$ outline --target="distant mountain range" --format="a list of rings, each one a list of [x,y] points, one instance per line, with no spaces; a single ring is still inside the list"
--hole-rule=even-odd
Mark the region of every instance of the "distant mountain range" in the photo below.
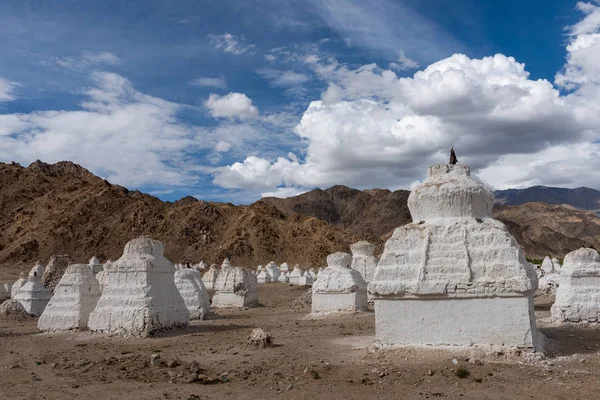
[[[496,200],[496,204],[505,205],[518,205],[533,202],[542,202],[547,204],[556,205],[565,204],[582,209],[592,211],[600,215],[600,191],[584,187],[573,189],[539,186],[535,186],[524,189],[516,189],[500,190],[495,192]]]

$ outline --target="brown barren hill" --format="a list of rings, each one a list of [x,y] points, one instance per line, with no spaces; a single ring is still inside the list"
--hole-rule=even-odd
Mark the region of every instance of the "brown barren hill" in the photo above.
[[[339,229],[317,218],[286,215],[270,204],[258,202],[249,206],[207,202],[188,197],[174,203],[162,201],[155,197],[115,185],[95,176],[80,166],[70,162],[47,164],[37,161],[26,168],[16,164],[0,164],[0,279],[15,278],[21,270],[30,268],[37,259],[47,261],[52,254],[68,254],[72,262],[85,262],[95,254],[102,260],[119,258],[126,242],[141,235],[149,235],[166,243],[166,254],[173,262],[205,260],[210,263],[219,262],[227,255],[234,265],[254,266],[271,260],[315,266],[323,266],[326,255],[335,251],[348,251],[348,245],[361,238],[356,235]]]
[[[513,234],[528,256],[534,258],[542,258],[548,255],[563,257],[569,252],[582,247],[593,247],[600,250],[600,217],[592,212],[580,209],[567,205],[552,205],[539,202],[535,202],[514,206],[503,206],[494,208],[494,217],[506,224],[509,230]]]
[[[264,198],[260,201],[274,205],[285,214],[290,215],[315,216],[337,227],[361,236],[364,239],[378,243],[395,228],[411,222],[411,218],[407,205],[407,200],[410,192],[405,190],[392,191],[379,189],[366,190],[362,191],[339,185],[325,190],[317,189],[297,196],[284,199],[274,198]]]

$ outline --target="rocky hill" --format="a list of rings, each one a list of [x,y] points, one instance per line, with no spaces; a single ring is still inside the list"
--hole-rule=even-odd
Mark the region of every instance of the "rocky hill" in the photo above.
[[[548,204],[564,204],[595,212],[600,214],[600,191],[584,187],[573,189],[539,186],[535,186],[525,189],[512,189],[497,191],[495,192],[496,198],[496,203],[502,205],[518,205],[533,202],[542,202]]]
[[[273,260],[317,266],[322,266],[326,255],[335,251],[348,250],[348,245],[361,238],[357,235],[343,231],[317,218],[286,215],[273,206],[263,202],[258,202],[249,206],[203,202],[190,197],[171,203],[137,191],[131,191],[98,178],[83,168],[70,162],[62,162],[52,165],[37,161],[25,168],[17,164],[0,164],[0,279],[14,278],[21,269],[31,267],[36,259],[46,260],[53,254],[69,254],[72,261],[85,262],[94,254],[101,259],[115,259],[119,257],[126,242],[143,234],[147,234],[166,243],[166,256],[174,262],[205,260],[209,262],[219,262],[229,255],[234,265],[255,265]]]
[[[600,217],[592,213],[567,205],[552,205],[538,202],[514,206],[508,206],[496,207],[494,211],[494,217],[504,222],[523,248],[528,256],[534,258],[542,258],[549,254],[562,257],[567,253],[581,247],[593,247],[600,250]]]
[[[273,205],[286,215],[292,215],[313,216],[323,220],[337,227],[356,234],[367,240],[377,241],[384,237],[395,228],[411,222],[411,217],[406,204],[410,192],[403,190],[393,191],[377,189],[362,191],[339,185],[325,190],[317,189],[297,196],[284,199],[274,198],[264,198],[260,201]]]

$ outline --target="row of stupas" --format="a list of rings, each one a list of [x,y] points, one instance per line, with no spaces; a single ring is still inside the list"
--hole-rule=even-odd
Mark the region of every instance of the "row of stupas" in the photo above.
[[[44,284],[49,269],[38,262],[32,269],[29,275],[22,273],[18,281],[10,288],[2,287],[13,292],[11,297],[23,306],[27,314],[40,315],[38,326],[41,331],[55,331],[79,329],[139,336],[165,329],[187,325],[190,319],[204,319],[210,311],[208,292],[203,282],[200,268],[173,264],[165,257],[162,243],[143,236],[126,244],[122,258],[102,264],[94,256],[89,264],[68,264],[56,285],[51,292]],[[213,307],[237,307],[251,305],[257,303],[256,277],[241,267],[231,267],[229,260],[225,260],[220,270],[221,279],[216,279],[213,288],[216,292]],[[51,273],[53,281],[56,273]]]

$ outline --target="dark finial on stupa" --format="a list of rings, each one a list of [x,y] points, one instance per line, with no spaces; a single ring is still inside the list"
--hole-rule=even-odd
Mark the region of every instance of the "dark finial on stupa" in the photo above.
[[[458,163],[458,161],[453,147],[452,146],[450,153],[450,157],[449,164],[454,165]]]

